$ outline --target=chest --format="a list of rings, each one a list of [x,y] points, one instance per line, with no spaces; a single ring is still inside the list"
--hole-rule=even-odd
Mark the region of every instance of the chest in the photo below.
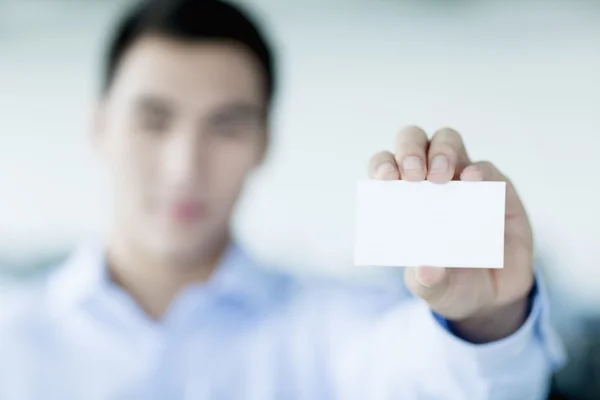
[[[324,398],[327,391],[326,372],[327,354],[319,347],[319,333],[295,320],[278,316],[267,318],[256,319],[246,318],[208,319],[182,328],[162,331],[121,329],[107,329],[93,321],[74,320],[53,330],[51,335],[46,334],[19,349],[15,349],[11,369],[4,377],[10,376],[3,389],[6,394],[1,398],[22,400],[53,399],[126,400],[181,399],[277,399]]]

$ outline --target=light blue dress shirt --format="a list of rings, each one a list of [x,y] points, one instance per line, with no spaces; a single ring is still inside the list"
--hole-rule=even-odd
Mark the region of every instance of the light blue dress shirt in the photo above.
[[[131,298],[108,279],[102,246],[83,246],[35,292],[0,308],[0,400],[213,400],[246,399],[251,400],[338,399],[342,400],[425,399],[470,400],[533,400],[545,398],[550,371],[562,361],[561,349],[548,325],[544,303],[539,293],[535,295],[530,315],[521,329],[510,337],[497,342],[481,345],[470,344],[452,335],[433,315],[425,303],[400,292],[345,287],[341,285],[303,281],[262,267],[237,246],[232,245],[212,279],[205,284],[190,287],[179,296],[161,323],[146,317]]]

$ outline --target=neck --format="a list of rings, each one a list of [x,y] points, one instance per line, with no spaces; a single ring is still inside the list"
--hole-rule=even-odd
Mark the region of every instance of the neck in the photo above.
[[[115,236],[108,247],[108,265],[111,279],[129,293],[149,317],[155,320],[159,320],[164,316],[172,302],[181,291],[192,284],[207,282],[216,268],[228,244],[228,237],[224,238],[203,257],[194,261],[180,262],[159,259],[129,242]]]

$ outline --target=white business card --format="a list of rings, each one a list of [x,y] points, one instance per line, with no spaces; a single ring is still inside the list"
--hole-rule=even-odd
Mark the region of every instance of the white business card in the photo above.
[[[368,180],[359,182],[357,188],[355,247],[354,261],[356,265],[384,266],[421,266],[483,268],[502,268],[504,255],[504,231],[506,184],[502,182],[470,182],[454,181],[444,184],[437,184],[426,181],[421,182]]]

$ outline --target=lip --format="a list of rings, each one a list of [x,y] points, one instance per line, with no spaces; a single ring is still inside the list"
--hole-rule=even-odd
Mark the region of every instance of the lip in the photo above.
[[[201,219],[206,213],[206,207],[203,202],[195,201],[180,201],[172,204],[170,208],[170,214],[173,219],[174,220],[181,223],[188,223],[197,221]]]

